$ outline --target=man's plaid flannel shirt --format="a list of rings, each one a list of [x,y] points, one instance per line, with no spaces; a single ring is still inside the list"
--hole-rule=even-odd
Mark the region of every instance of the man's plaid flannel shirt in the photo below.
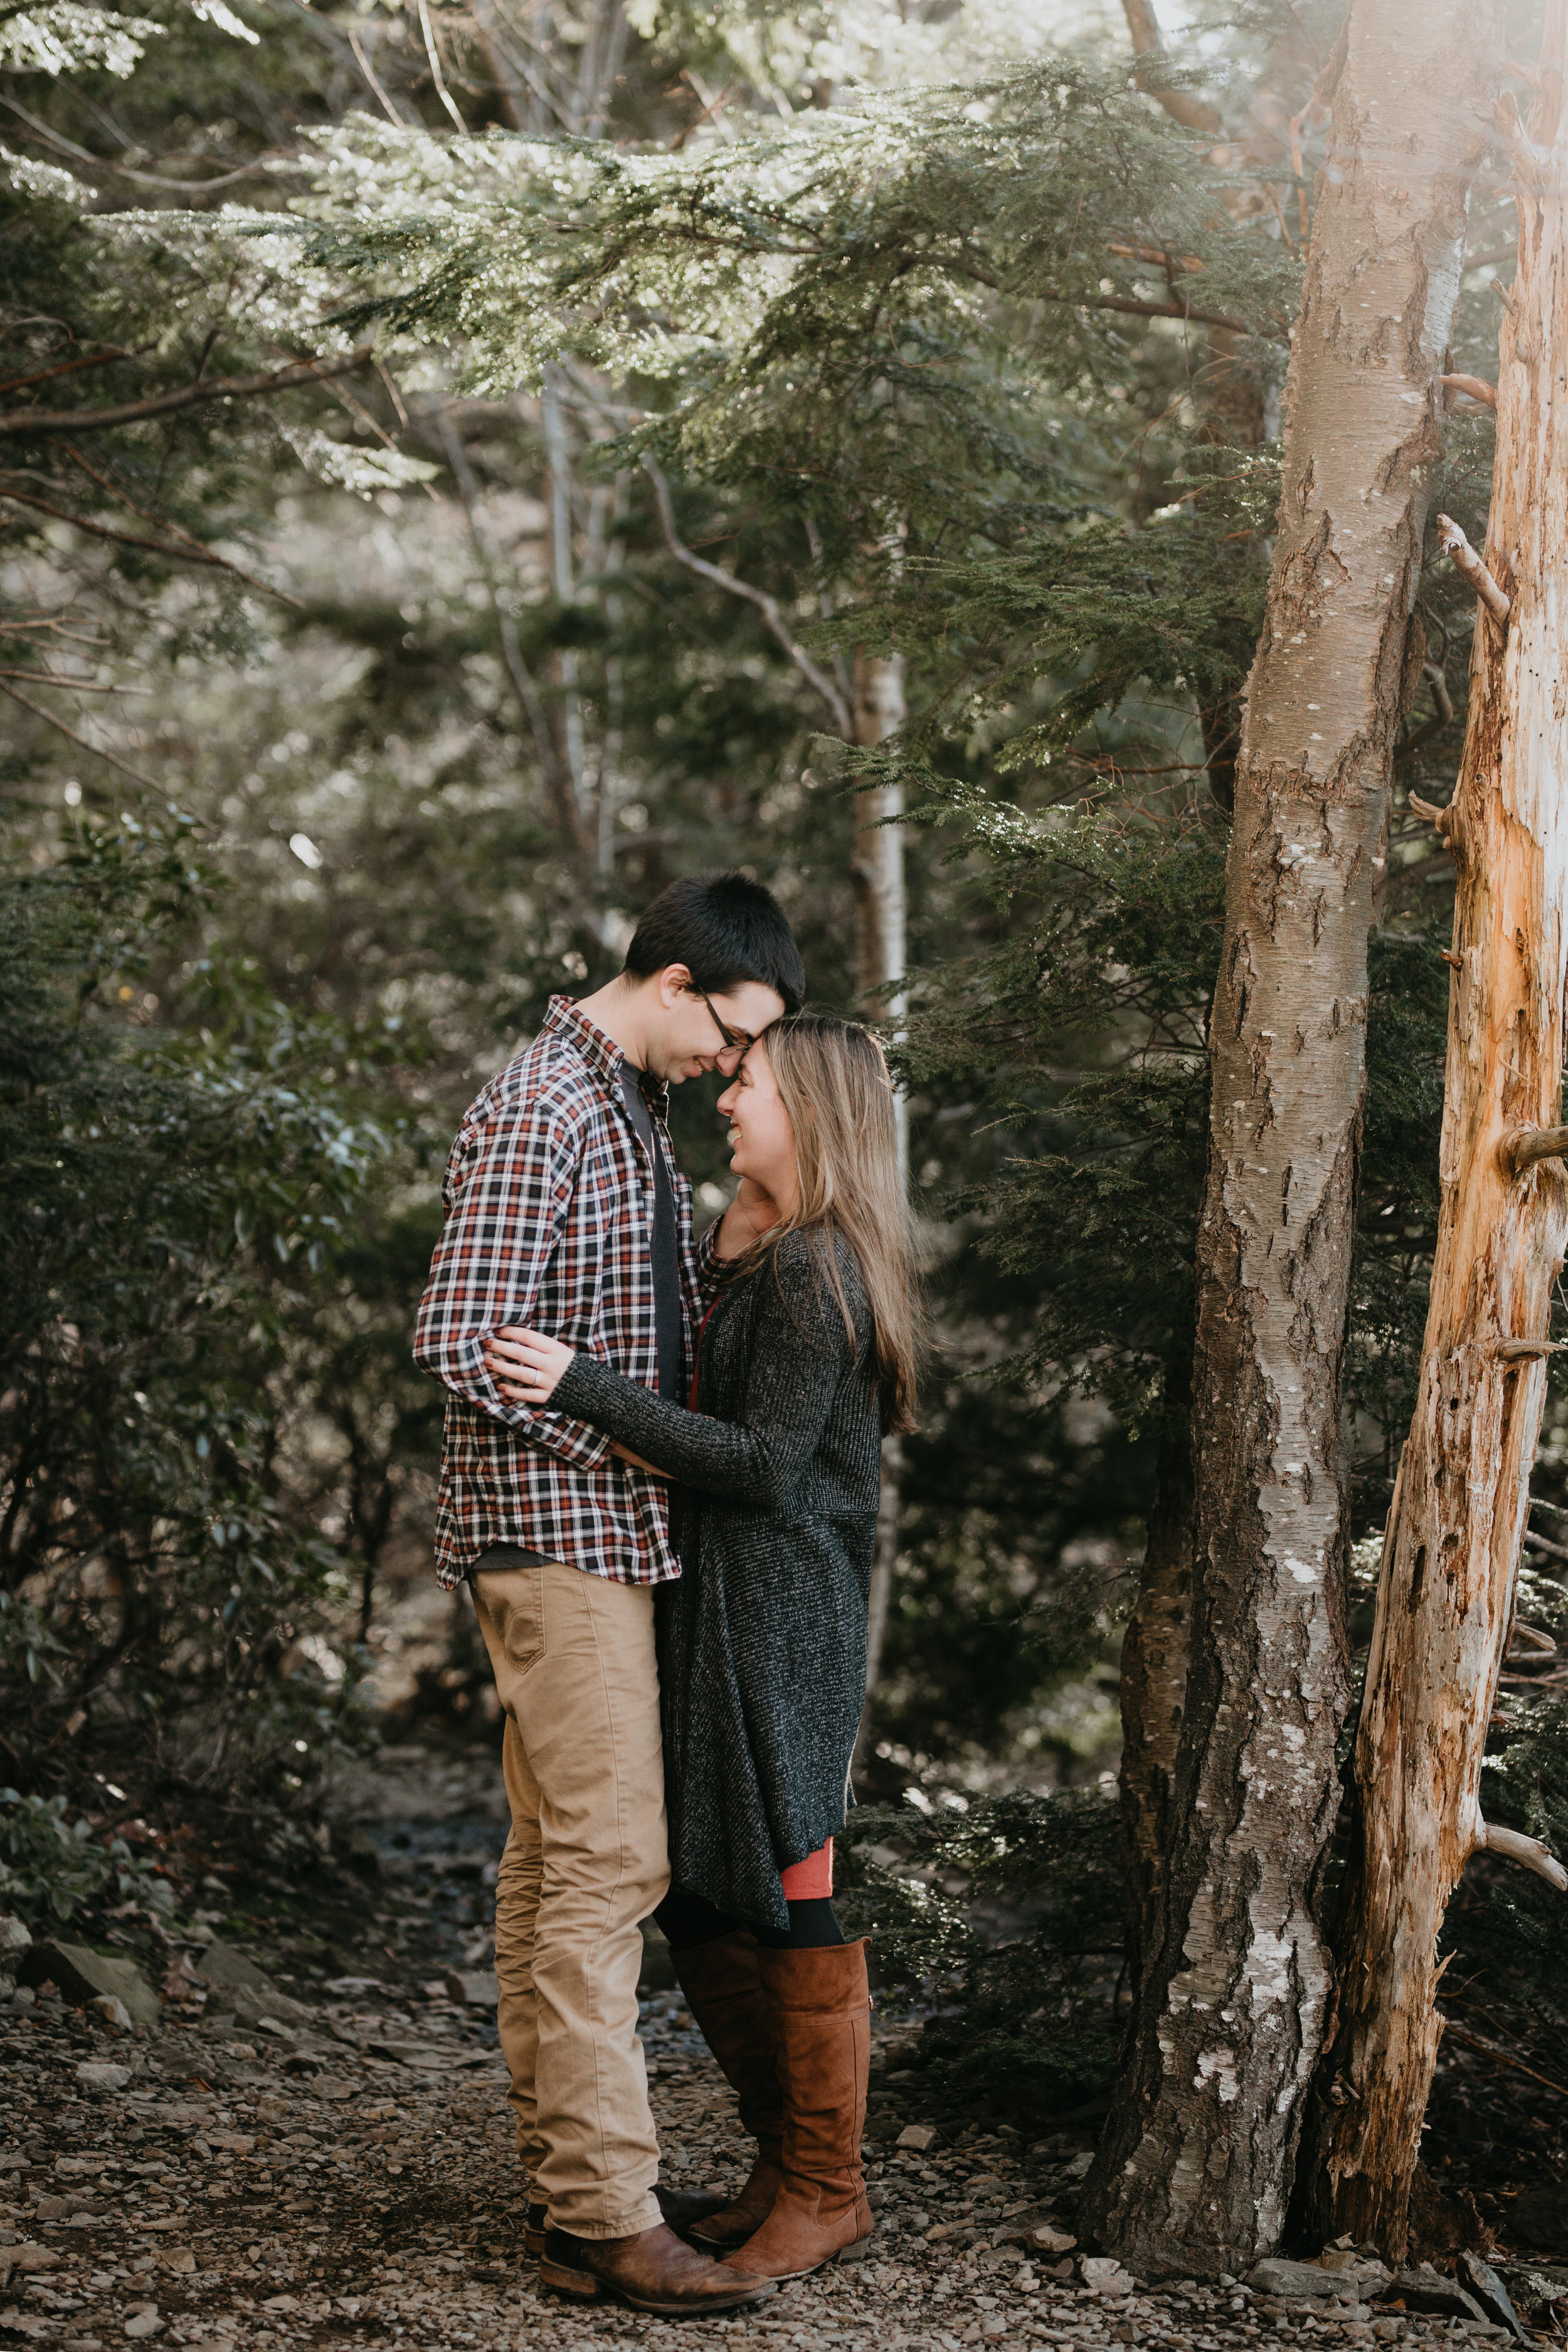
[[[622,1052],[564,996],[554,997],[539,1036],[484,1088],[463,1118],[442,1188],[447,1214],[417,1320],[415,1360],[448,1389],[435,1543],[440,1582],[456,1586],[488,1546],[510,1542],[624,1583],[657,1584],[680,1573],[669,1538],[668,1485],[613,1457],[607,1437],[569,1416],[504,1402],[480,1353],[483,1335],[506,1324],[531,1326],[600,1359],[638,1384],[658,1386],[651,1245],[654,1172],[622,1099]],[[654,1133],[669,1171],[677,1208],[688,1360],[699,1311],[689,1184],[678,1170],[665,1121],[667,1095],[647,1090]]]

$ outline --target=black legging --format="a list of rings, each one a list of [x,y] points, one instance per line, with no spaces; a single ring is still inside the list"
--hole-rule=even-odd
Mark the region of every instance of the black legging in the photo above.
[[[719,1909],[700,1895],[674,1885],[653,1916],[673,1954],[678,1954],[750,1927],[759,1944],[772,1949],[802,1949],[840,1946],[846,1941],[829,1897],[788,1902],[790,1924],[787,1931],[762,1927]]]

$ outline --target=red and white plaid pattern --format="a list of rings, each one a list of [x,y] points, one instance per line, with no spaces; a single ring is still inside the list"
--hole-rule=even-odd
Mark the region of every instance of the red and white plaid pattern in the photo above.
[[[482,1360],[482,1335],[506,1324],[529,1325],[600,1359],[634,1381],[658,1387],[652,1259],[653,1177],[621,1097],[623,1054],[566,996],[552,998],[541,1034],[485,1087],[463,1118],[442,1185],[447,1214],[419,1313],[414,1354],[420,1367],[448,1388],[435,1545],[440,1582],[453,1587],[490,1544],[512,1542],[615,1580],[650,1585],[678,1577],[680,1567],[669,1541],[668,1486],[611,1456],[607,1437],[569,1416],[506,1403]],[[699,1307],[689,1184],[677,1167],[665,1120],[667,1095],[647,1088],[650,1116],[675,1188],[689,1354]]]

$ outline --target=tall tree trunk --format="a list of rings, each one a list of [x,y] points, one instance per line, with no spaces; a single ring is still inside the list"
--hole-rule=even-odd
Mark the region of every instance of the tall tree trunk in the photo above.
[[[1436,1941],[1447,1901],[1470,1853],[1489,1844],[1568,1887],[1568,1879],[1532,1840],[1487,1828],[1480,1811],[1480,1766],[1508,1631],[1546,1382],[1543,1346],[1568,1222],[1568,1192],[1562,1119],[1563,1001],[1568,969],[1568,615],[1563,598],[1568,573],[1568,206],[1563,185],[1568,0],[1550,0],[1528,145],[1514,138],[1520,257],[1501,330],[1495,472],[1485,564],[1512,606],[1502,623],[1478,605],[1464,760],[1454,799],[1439,824],[1458,866],[1436,1244],[1416,1404],[1391,1515],[1356,1751],[1363,1832],[1347,1902],[1339,2028],[1313,2134],[1321,2170],[1312,2184],[1318,2217],[1403,2258],[1419,2138],[1438,2043]]]
[[[896,820],[904,813],[901,786],[885,783],[857,793],[854,801],[855,841],[851,870],[857,915],[858,1013],[868,1022],[898,1023],[908,1008],[902,986],[907,966],[907,914],[903,828]],[[876,1691],[896,1570],[902,1474],[901,1446],[896,1435],[883,1440],[881,1488],[869,1601],[867,1676],[868,1701]],[[855,660],[852,703],[855,742],[872,749],[897,732],[905,719],[904,668],[900,656],[873,656],[860,650]],[[901,1180],[908,1183],[908,1105],[901,1093],[896,1097],[899,1165]]]
[[[1192,1336],[1187,1332],[1164,1365],[1162,1384],[1163,1427],[1136,1603],[1123,1640],[1119,1664],[1119,1698],[1122,1737],[1119,1787],[1121,1843],[1128,1881],[1127,1966],[1133,1990],[1141,1979],[1169,1846],[1175,1762],[1185,1702],[1194,1535],[1194,1496],[1191,1453]],[[1198,377],[1208,439],[1226,446],[1258,446],[1264,436],[1264,392],[1246,339],[1228,329],[1210,327],[1205,335],[1211,358]],[[1185,129],[1222,138],[1223,118],[1208,99],[1170,88],[1157,69],[1166,58],[1152,0],[1123,0],[1124,12],[1142,87]],[[1227,816],[1233,808],[1241,712],[1239,698],[1202,708],[1199,716],[1210,793]]]
[[[1128,1879],[1128,1973],[1135,2000],[1150,1945],[1149,1925],[1159,1917],[1164,1874],[1170,1848],[1176,1760],[1185,1705],[1191,1619],[1195,1504],[1192,1465],[1190,1404],[1191,1359],[1184,1353],[1165,1366],[1162,1401],[1164,1418],[1136,1605],[1124,1635],[1120,1663],[1119,1692],[1123,1743],[1119,1781],[1121,1842]]]
[[[1347,1532],[1338,1409],[1363,1082],[1367,941],[1374,871],[1384,854],[1393,744],[1404,699],[1430,467],[1440,448],[1440,374],[1459,280],[1467,183],[1486,141],[1479,101],[1485,14],[1464,0],[1354,0],[1337,57],[1332,123],[1287,387],[1284,482],[1263,635],[1252,671],[1237,784],[1221,967],[1211,1028],[1211,1157],[1200,1223],[1193,1420],[1196,1514],[1190,1662],[1171,1808],[1171,1847],[1143,1958],[1111,2121],[1086,2191],[1086,2220],[1100,2242],[1146,2270],[1239,2270],[1278,2241],[1286,2210],[1301,2094],[1317,2056],[1330,1975],[1317,1916],[1320,1875],[1338,1803],[1333,1748],[1347,1694],[1341,1582]]]

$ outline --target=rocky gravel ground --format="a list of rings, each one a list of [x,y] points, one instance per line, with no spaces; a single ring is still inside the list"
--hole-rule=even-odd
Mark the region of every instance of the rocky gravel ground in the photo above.
[[[866,2157],[879,2230],[868,2258],[798,2284],[733,2320],[686,2325],[564,2303],[541,2289],[522,2253],[524,2186],[514,2154],[494,2026],[490,1920],[503,1808],[492,1757],[385,1748],[339,1796],[330,1850],[313,1885],[240,1864],[188,1878],[183,1900],[220,1906],[160,1920],[132,1904],[61,1929],[50,1947],[0,1917],[0,2342],[103,2352],[142,2341],[219,2352],[455,2346],[502,2352],[630,2340],[921,2352],[973,2345],[1155,2346],[1196,2352],[1279,2343],[1434,2347],[1522,2336],[1499,2277],[1390,2276],[1347,2246],[1312,2263],[1261,2265],[1247,2281],[1146,2286],[1077,2245],[1075,2204],[1103,2107],[1026,2134],[976,2104],[933,2105],[916,2026],[879,2012]],[[679,2185],[738,2186],[749,2160],[731,2094],[709,2057],[652,1943],[642,2021],[667,2179]],[[1568,2269],[1499,2265],[1522,2313],[1560,2342]]]
[[[300,2346],[526,2347],[638,2339],[801,2347],[863,2344],[891,2352],[984,2343],[1163,2347],[1202,2352],[1274,2342],[1428,2347],[1505,2331],[1473,2318],[1377,2307],[1393,2283],[1344,2250],[1338,2272],[1255,2273],[1255,2283],[1142,2286],[1073,2244],[1073,2200],[1089,2159],[1091,2128],[1032,2142],[1009,2130],[909,2121],[912,2096],[895,2024],[880,2031],[868,2163],[879,2228],[870,2258],[794,2285],[751,2314],[691,2326],[564,2304],[541,2289],[522,2256],[523,2200],[489,2011],[450,1997],[473,1984],[338,1979],[301,2003],[221,1944],[197,1958],[187,2016],[128,2031],[105,1996],[93,2010],[26,1985],[0,1999],[0,2338],[90,2352],[151,2339],[220,2352]],[[667,2176],[679,2184],[739,2184],[746,2160],[731,2096],[673,1991],[648,1998],[644,2023]]]

